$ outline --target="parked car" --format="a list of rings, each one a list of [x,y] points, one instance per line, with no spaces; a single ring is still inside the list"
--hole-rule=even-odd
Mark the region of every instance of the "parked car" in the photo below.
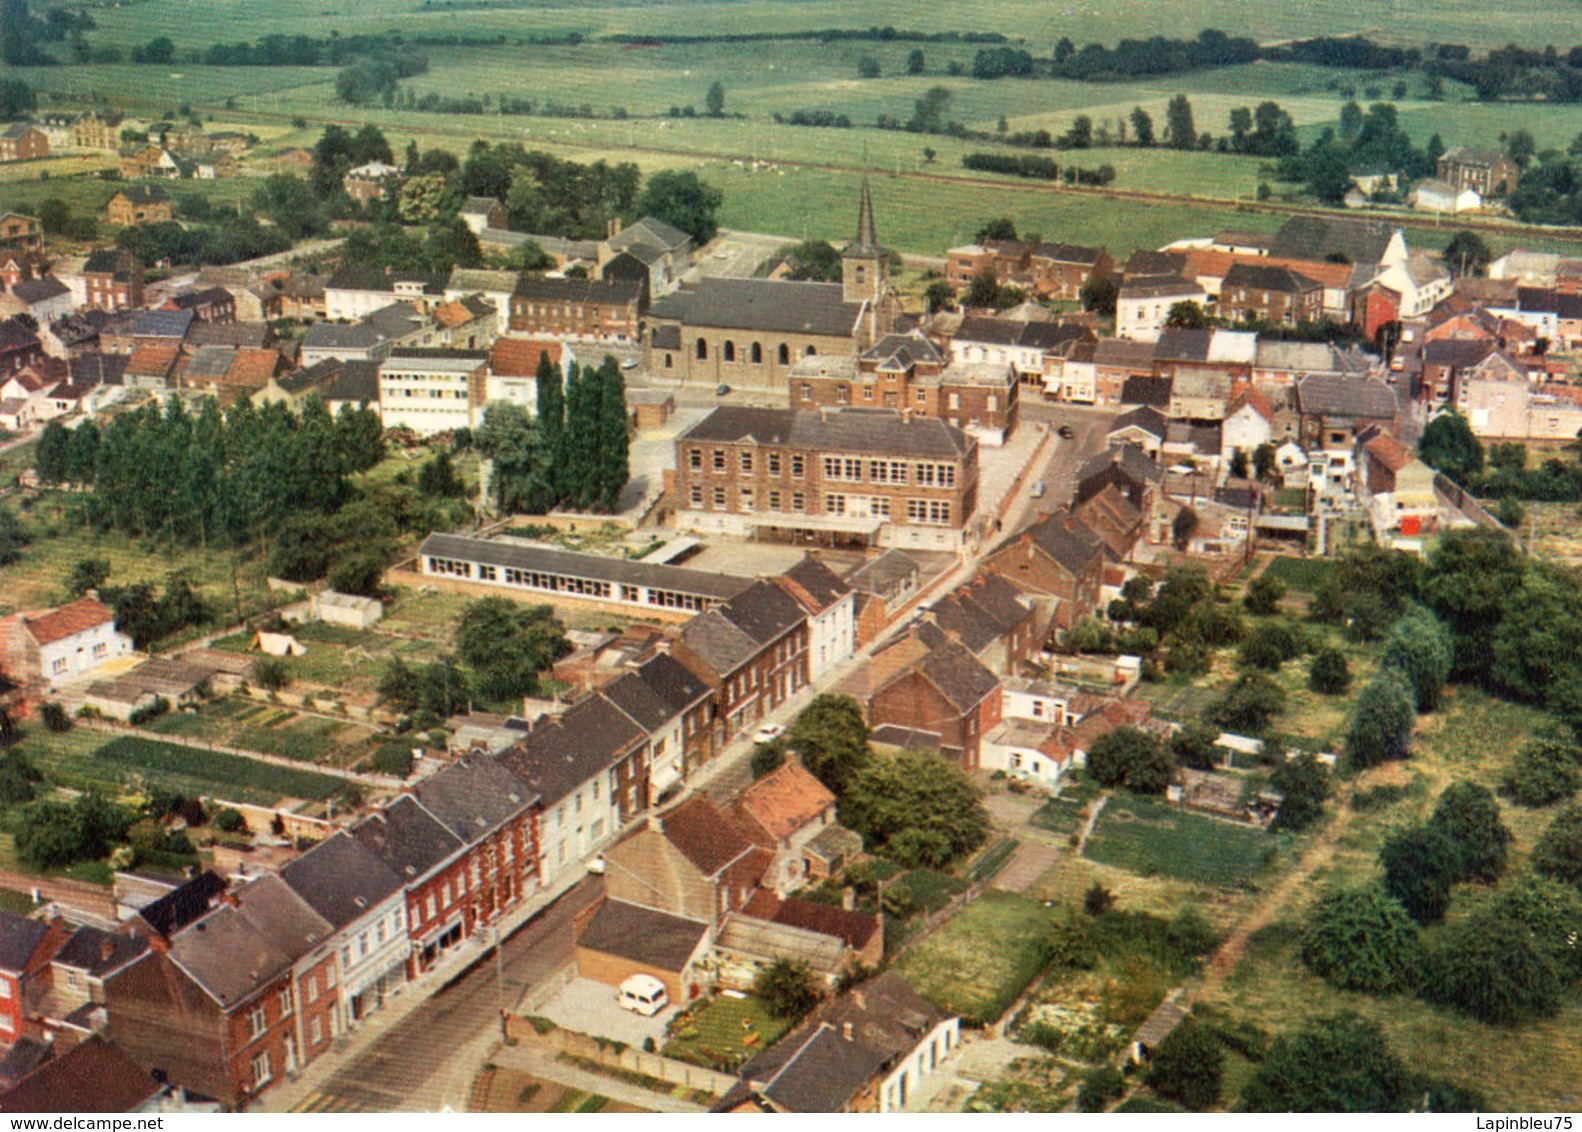
[[[636,358],[630,358],[620,362],[620,368],[624,370],[630,370],[634,369],[640,364],[640,360]]]
[[[620,984],[617,995],[618,1005],[622,1008],[649,1017],[658,1014],[669,1005],[668,994],[664,985],[658,978],[647,974],[636,974],[629,977]]]
[[[753,739],[755,743],[769,743],[784,733],[785,729],[781,724],[764,724],[754,734]]]
[[[717,396],[723,396],[728,395],[731,391],[731,387],[727,384],[721,383],[716,386],[715,392]]]
[[[1046,486],[1044,481],[1040,480],[1033,483],[1030,495],[1034,498],[1040,498],[1045,494]]]
[[[1071,425],[1067,424],[1062,424],[1058,430],[1058,434],[1061,438],[1070,439],[1074,436],[1074,431]]]

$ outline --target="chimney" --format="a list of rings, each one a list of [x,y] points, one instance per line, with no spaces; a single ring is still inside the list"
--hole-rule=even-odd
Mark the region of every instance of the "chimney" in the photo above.
[[[849,1042],[854,1040],[854,1028],[851,1022],[846,1022],[842,1024],[842,1037]]]
[[[621,229],[620,220],[612,217],[607,222],[607,230],[606,239],[612,238],[618,234]]]
[[[115,948],[113,941],[107,936],[101,940],[100,951],[101,959],[106,961],[110,959],[114,952]]]
[[[847,885],[842,889],[842,908],[848,912],[855,910],[855,887]]]

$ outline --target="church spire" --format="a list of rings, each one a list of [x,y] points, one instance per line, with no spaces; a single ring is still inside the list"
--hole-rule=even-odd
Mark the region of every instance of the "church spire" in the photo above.
[[[865,175],[861,187],[859,213],[855,238],[852,247],[866,249],[874,249],[878,247],[869,182]]]

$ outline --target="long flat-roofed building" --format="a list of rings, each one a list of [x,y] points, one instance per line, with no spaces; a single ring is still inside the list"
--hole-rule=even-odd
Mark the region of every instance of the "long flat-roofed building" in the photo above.
[[[428,578],[522,592],[523,596],[571,599],[656,616],[686,617],[711,608],[748,589],[753,579],[693,569],[566,551],[522,542],[433,533],[419,547],[418,568]]]
[[[677,526],[684,530],[850,545],[900,546],[931,550],[956,550],[977,503],[978,445],[970,435],[939,420],[896,411],[855,409],[808,411],[722,406],[676,439]]]

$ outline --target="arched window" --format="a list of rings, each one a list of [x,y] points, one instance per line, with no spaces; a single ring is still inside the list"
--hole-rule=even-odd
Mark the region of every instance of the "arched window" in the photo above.
[[[786,343],[781,343],[778,348],[778,362],[782,365],[790,365],[790,352],[789,347]]]
[[[736,352],[734,342],[730,340],[726,340],[723,344],[723,360],[726,362],[734,362],[736,359]]]
[[[761,344],[757,342],[752,342],[750,349],[750,359],[753,364],[761,364],[763,361],[763,350]]]
[[[701,360],[707,359],[708,355],[708,348],[706,340],[700,337],[696,342],[696,357]]]
[[[816,348],[810,344],[805,349],[805,356],[811,357],[817,354]]]

